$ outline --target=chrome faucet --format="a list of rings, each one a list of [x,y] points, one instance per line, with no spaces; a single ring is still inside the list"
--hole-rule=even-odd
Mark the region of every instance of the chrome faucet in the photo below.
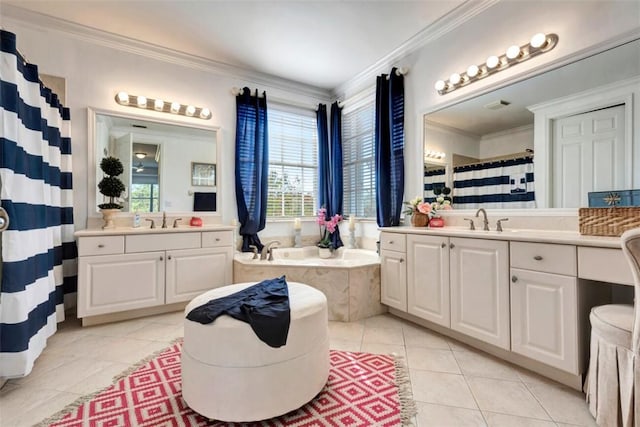
[[[258,250],[257,246],[253,245],[249,245],[249,248],[252,249],[253,253],[253,255],[252,259],[258,259]]]
[[[162,226],[161,228],[167,228],[166,219],[166,211],[163,211]]]
[[[150,229],[151,227],[151,229],[155,229],[156,228],[155,225],[155,221],[153,219],[147,218],[146,217],[145,221],[150,221],[151,223]]]
[[[481,209],[478,209],[475,215],[475,217],[479,217],[479,214],[482,213],[483,215],[483,225],[484,223],[483,230],[485,231],[489,231],[489,222],[487,218],[487,214],[484,208],[479,208]]]
[[[178,221],[180,221],[183,219],[181,218],[175,218],[173,224],[173,228],[178,228]]]
[[[273,259],[272,250],[272,246],[276,246],[281,245],[279,241],[274,240],[274,241],[269,242],[266,246],[264,246],[262,250],[260,259],[263,260],[267,259],[268,261],[272,261]]]

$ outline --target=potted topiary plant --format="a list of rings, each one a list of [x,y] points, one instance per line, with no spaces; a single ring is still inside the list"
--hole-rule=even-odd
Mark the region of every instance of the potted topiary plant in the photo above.
[[[106,176],[98,183],[98,188],[101,194],[109,198],[109,203],[98,204],[105,222],[102,229],[114,228],[113,216],[123,208],[122,204],[115,202],[125,190],[125,186],[117,176],[123,173],[124,169],[121,161],[117,158],[110,156],[102,159],[100,167]]]

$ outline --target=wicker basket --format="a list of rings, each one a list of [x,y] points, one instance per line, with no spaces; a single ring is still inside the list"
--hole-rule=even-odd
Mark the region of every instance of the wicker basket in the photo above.
[[[640,207],[614,207],[610,208],[579,208],[579,228],[580,234],[586,235],[607,236],[619,236],[625,231],[633,228],[640,227]]]

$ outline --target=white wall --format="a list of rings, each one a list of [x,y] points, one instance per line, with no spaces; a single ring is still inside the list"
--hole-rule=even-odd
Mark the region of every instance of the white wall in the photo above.
[[[528,149],[534,150],[534,134],[533,125],[522,127],[496,133],[484,135],[480,138],[479,151],[481,159],[502,156],[517,153],[524,152]]]

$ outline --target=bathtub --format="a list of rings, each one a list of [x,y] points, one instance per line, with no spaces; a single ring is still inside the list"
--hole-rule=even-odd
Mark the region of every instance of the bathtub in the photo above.
[[[331,259],[323,259],[318,256],[318,247],[313,246],[301,248],[274,248],[272,261],[253,259],[253,253],[237,253],[234,257],[234,282],[238,283],[262,280],[285,275],[287,280],[305,283],[323,292],[328,299],[329,320],[350,322],[383,313],[388,310],[380,303],[380,260],[376,252],[367,250],[339,248]]]

